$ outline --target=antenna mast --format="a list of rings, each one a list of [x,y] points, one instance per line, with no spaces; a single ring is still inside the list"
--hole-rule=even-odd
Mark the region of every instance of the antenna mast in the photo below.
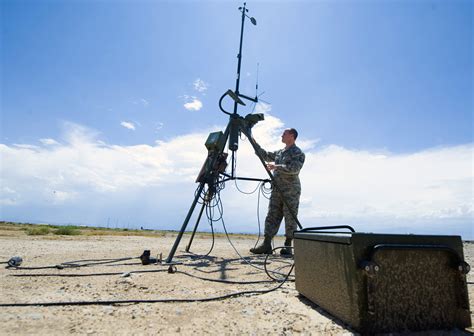
[[[253,25],[257,25],[256,19],[247,15],[248,9],[247,10],[245,1],[243,7],[239,7],[239,9],[242,13],[241,27],[239,48],[239,52],[237,56],[238,60],[237,68],[236,83],[235,92],[228,94],[234,99],[234,105],[233,114],[230,114],[230,123],[234,126],[230,128],[229,141],[229,148],[232,152],[231,163],[231,176],[234,177],[235,175],[235,152],[238,148],[239,133],[238,120],[238,104],[245,105],[245,103],[238,96],[256,102],[257,96],[255,99],[244,95],[240,94],[239,90],[241,73],[242,52],[245,18],[248,17]]]

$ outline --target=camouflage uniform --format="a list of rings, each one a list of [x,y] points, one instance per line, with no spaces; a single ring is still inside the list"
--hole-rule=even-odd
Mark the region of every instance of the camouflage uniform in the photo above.
[[[274,179],[278,187],[282,194],[281,195],[274,186],[271,194],[267,216],[265,222],[265,236],[274,237],[278,232],[283,216],[285,219],[285,236],[289,239],[293,239],[293,233],[297,228],[297,221],[287,207],[283,202],[282,197],[285,197],[286,202],[295,216],[297,216],[301,189],[300,179],[298,175],[305,161],[305,154],[295,144],[288,148],[272,152],[267,152],[257,145],[257,152],[266,162],[273,162],[277,165],[283,165],[277,167],[274,171]]]

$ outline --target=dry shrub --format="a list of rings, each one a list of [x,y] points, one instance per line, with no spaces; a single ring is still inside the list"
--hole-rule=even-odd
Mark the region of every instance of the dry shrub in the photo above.
[[[41,227],[35,227],[27,228],[26,233],[28,235],[48,235],[50,232],[50,228],[43,226],[39,226]]]
[[[76,227],[72,226],[65,226],[63,227],[58,227],[54,232],[54,234],[59,235],[79,235],[81,234],[80,230],[76,229]]]

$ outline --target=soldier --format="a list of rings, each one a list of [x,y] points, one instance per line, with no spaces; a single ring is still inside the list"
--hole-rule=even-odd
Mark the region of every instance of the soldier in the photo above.
[[[301,192],[301,187],[299,177],[299,173],[305,161],[305,155],[295,143],[299,133],[293,128],[285,130],[281,136],[282,142],[286,145],[284,149],[272,152],[268,152],[264,150],[257,144],[257,152],[267,163],[267,168],[273,172],[273,176],[279,190],[273,187],[269,204],[268,213],[265,222],[264,241],[260,246],[250,249],[250,252],[256,254],[270,254],[272,251],[271,241],[278,231],[283,217],[285,218],[286,237],[285,244],[287,248],[283,248],[280,253],[283,255],[292,255],[291,246],[293,237],[293,233],[297,228],[297,224],[296,217],[298,212],[299,200]],[[282,197],[284,197],[288,208],[283,202]]]

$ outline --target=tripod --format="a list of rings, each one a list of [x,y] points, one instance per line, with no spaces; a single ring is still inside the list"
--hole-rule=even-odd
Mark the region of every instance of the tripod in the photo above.
[[[271,181],[274,189],[282,195],[283,202],[295,220],[299,228],[303,229],[295,214],[288,205],[280,187],[270,171],[266,166],[266,163],[258,151],[258,146],[252,136],[251,131],[252,127],[258,122],[264,119],[263,114],[249,114],[243,117],[238,114],[238,105],[245,105],[241,98],[257,103],[258,101],[258,95],[254,99],[239,92],[243,36],[245,19],[247,16],[255,26],[257,21],[252,17],[251,18],[247,15],[246,2],[244,6],[238,8],[242,13],[242,19],[237,71],[236,87],[235,91],[229,90],[221,96],[219,103],[219,107],[221,111],[229,116],[229,122],[224,132],[215,132],[210,134],[205,144],[208,150],[208,156],[196,181],[199,183],[194,199],[171,250],[165,262],[167,264],[172,264],[172,260],[184,233],[192,216],[206,185],[208,186],[190,241],[186,249],[188,252],[190,247],[207,202],[212,199],[216,192],[217,185],[230,180],[238,180],[257,181],[264,182]],[[242,177],[237,177],[235,171],[235,153],[238,149],[239,134],[244,134],[248,139],[269,177],[269,179],[262,179]],[[224,151],[226,143],[232,153],[231,158],[231,171],[230,175],[225,172],[227,155]],[[230,97],[234,102],[234,109],[232,114],[223,108],[222,103],[225,97]],[[224,179],[220,180],[223,175]]]

